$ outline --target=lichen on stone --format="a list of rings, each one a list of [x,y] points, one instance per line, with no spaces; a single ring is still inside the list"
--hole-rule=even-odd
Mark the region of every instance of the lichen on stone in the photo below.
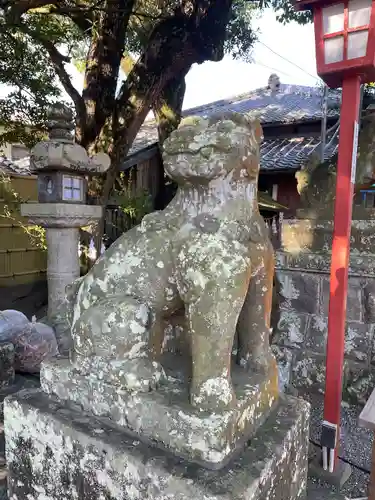
[[[163,144],[164,171],[179,185],[175,197],[163,211],[147,215],[140,224],[123,235],[105,252],[79,284],[78,289],[72,296],[72,363],[77,372],[115,385],[119,391],[150,391],[168,380],[160,363],[160,354],[168,345],[161,336],[166,324],[179,315],[185,315],[184,335],[188,340],[192,362],[192,377],[190,389],[190,401],[193,406],[210,412],[228,410],[236,404],[230,370],[232,346],[237,331],[238,339],[238,364],[250,374],[271,370],[275,361],[269,347],[270,314],[274,266],[273,250],[269,240],[267,229],[258,209],[257,188],[259,169],[259,146],[263,133],[258,122],[236,113],[226,113],[208,118],[191,118],[184,120]]]

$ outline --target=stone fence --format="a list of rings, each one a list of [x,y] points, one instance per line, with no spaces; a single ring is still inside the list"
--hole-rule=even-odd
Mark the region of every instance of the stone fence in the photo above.
[[[278,360],[280,372],[280,382],[285,389],[324,392],[325,376],[325,354],[327,335],[330,271],[330,254],[333,225],[332,221],[304,218],[283,221],[281,232],[281,248],[276,253],[276,289],[278,300],[278,315],[272,341],[274,351]],[[351,243],[345,350],[344,375],[344,400],[365,403],[375,384],[375,220],[371,219],[372,212],[366,214],[367,219],[353,219]]]

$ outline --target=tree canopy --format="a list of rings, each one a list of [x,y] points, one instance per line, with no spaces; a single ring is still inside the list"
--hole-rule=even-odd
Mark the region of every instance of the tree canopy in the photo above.
[[[256,2],[240,0],[0,0],[0,83],[11,87],[10,93],[0,101],[0,125],[4,130],[0,137],[0,143],[16,139],[31,145],[44,130],[46,108],[51,102],[62,99],[62,88],[69,97],[75,109],[77,121],[76,139],[85,147],[108,148],[109,142],[124,143],[123,154],[128,149],[148,111],[153,108],[158,119],[173,127],[178,123],[184,92],[184,78],[192,64],[220,60],[225,53],[249,59],[252,47],[257,35],[253,30],[251,21],[259,11],[270,5],[279,10],[281,21],[296,19],[301,22],[308,21],[306,15],[296,14],[287,0],[271,0]],[[86,74],[82,95],[75,89],[65,66],[71,61]],[[119,82],[121,65],[125,70],[128,58],[133,62],[126,72],[126,81]]]

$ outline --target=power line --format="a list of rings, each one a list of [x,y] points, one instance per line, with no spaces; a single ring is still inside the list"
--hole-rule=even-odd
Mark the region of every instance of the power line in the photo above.
[[[277,73],[283,74],[286,76],[293,78],[293,76],[288,73],[285,72],[276,68],[271,67],[259,62],[256,60],[254,60],[254,64],[260,66],[264,67],[264,68],[268,69]]]
[[[320,79],[308,72],[303,68],[298,65],[287,58],[278,53],[263,42],[259,40],[258,41],[258,42],[270,51],[276,55],[290,64],[294,66],[309,76],[318,81],[320,81]]]

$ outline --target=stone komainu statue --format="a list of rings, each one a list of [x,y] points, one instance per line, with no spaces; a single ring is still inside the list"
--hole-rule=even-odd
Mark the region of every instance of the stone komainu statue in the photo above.
[[[126,390],[148,391],[162,382],[165,374],[160,362],[160,353],[152,347],[164,324],[183,311],[186,319],[186,335],[190,338],[191,364],[190,402],[196,407],[211,410],[228,408],[235,403],[230,371],[231,357],[236,330],[238,337],[237,363],[245,370],[265,371],[275,362],[268,346],[274,265],[273,251],[265,224],[258,210],[257,187],[259,168],[259,146],[262,136],[261,126],[240,114],[229,113],[205,119],[194,117],[185,119],[164,143],[163,159],[166,172],[179,185],[175,197],[164,210],[147,215],[139,225],[121,236],[94,265],[87,275],[72,287],[69,294],[73,307],[71,332],[73,340],[71,360],[77,370],[83,373],[91,373]]]

